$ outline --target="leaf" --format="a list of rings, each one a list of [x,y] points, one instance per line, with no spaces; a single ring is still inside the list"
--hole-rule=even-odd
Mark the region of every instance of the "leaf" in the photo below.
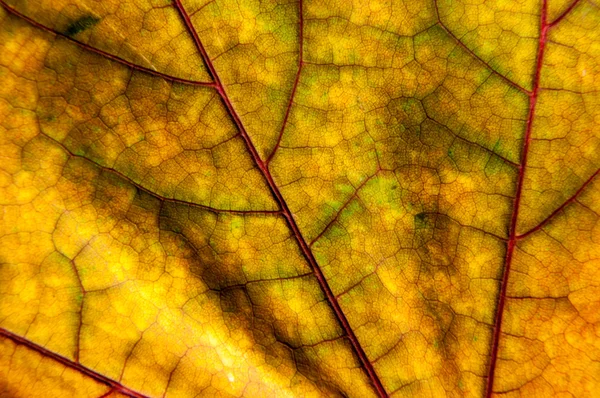
[[[12,397],[367,396],[592,396],[600,387],[600,155],[600,9],[593,1],[338,1],[93,1],[0,1],[0,203],[0,395]]]

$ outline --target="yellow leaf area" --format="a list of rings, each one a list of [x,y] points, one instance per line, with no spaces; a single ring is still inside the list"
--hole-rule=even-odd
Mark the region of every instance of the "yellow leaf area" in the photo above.
[[[5,397],[501,397],[594,397],[600,387],[600,6],[592,0],[275,1],[228,0],[36,1],[0,0],[0,396]]]

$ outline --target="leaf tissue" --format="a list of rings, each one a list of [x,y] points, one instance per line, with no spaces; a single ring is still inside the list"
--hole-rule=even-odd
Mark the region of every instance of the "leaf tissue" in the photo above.
[[[600,389],[600,3],[591,0],[0,0],[0,397],[593,397]]]

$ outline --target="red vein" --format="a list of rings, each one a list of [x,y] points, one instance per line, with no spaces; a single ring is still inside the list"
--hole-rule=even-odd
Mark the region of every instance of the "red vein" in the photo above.
[[[435,0],[435,4],[438,24],[448,35],[452,37],[459,46],[466,51],[473,57],[486,66],[486,68],[512,86],[526,94],[531,95],[531,92],[510,79],[506,76],[497,71],[488,63],[467,46],[442,22],[439,11],[438,1]]]
[[[24,346],[44,356],[52,359],[67,367],[77,371],[99,382],[108,386],[113,390],[130,397],[139,398],[148,398],[147,396],[130,389],[118,382],[92,370],[82,365],[60,355],[41,346],[15,334],[5,329],[0,328],[0,335],[11,340],[18,345]]]
[[[109,390],[104,394],[97,398],[105,398],[113,394],[114,390],[112,389]]]
[[[493,390],[493,385],[497,361],[498,350],[506,297],[507,284],[517,239],[517,235],[516,231],[520,204],[522,193],[525,173],[527,165],[528,155],[531,139],[533,122],[535,115],[536,106],[540,89],[540,78],[548,30],[550,26],[547,22],[547,0],[543,0],[540,25],[540,32],[533,87],[530,97],[529,110],[522,153],[522,160],[520,165],[516,191],[516,195],[514,201],[504,270],[501,283],[499,299],[496,312],[489,369],[487,377],[486,396],[491,397]]]
[[[387,397],[387,394],[373,367],[356,336],[332,291],[324,275],[300,231],[287,204],[274,181],[268,169],[267,162],[262,160],[225,91],[224,87],[191,21],[180,0],[174,0],[174,4],[181,16],[194,40],[197,47],[203,58],[210,73],[216,84],[216,88],[243,138],[252,158],[265,178],[271,191],[275,197],[292,232],[299,245],[302,252],[309,263],[328,302],[338,319],[360,361],[376,391],[380,397]],[[300,5],[299,10],[303,10]]]
[[[148,68],[138,65],[104,51],[81,42],[69,36],[41,24],[27,16],[21,13],[14,8],[6,4],[4,0],[0,0],[0,5],[8,12],[24,20],[30,24],[40,29],[55,35],[66,39],[84,49],[95,53],[110,60],[117,62],[135,70],[145,73],[160,77],[167,80],[184,84],[203,86],[210,87],[214,87],[216,83],[210,82],[202,82],[179,78]]]
[[[523,234],[517,235],[516,239],[522,239],[539,230],[542,228],[559,213],[567,206],[576,200],[577,198],[585,189],[600,173],[600,169],[599,169],[589,177],[574,194],[561,205],[557,208],[547,217],[540,223]]]
[[[286,112],[278,138],[277,142],[270,155],[266,161],[267,166],[271,161],[280,146],[284,131],[286,127],[288,119],[290,114],[297,88],[300,78],[301,73],[304,62],[303,57],[303,37],[304,23],[303,16],[302,1],[300,0],[299,3],[299,63],[293,86],[288,105],[287,104]]]
[[[558,17],[552,22],[548,26],[553,27],[562,21],[577,5],[580,1],[581,0],[574,0],[566,10]]]
[[[82,296],[79,308],[79,312],[76,344],[75,348],[74,357],[76,363],[80,363],[80,354],[81,332],[83,324],[83,309],[84,299],[86,292],[85,287],[84,287],[78,270],[73,260],[71,260],[70,263],[73,270],[78,281],[81,291]]]
[[[69,149],[61,142],[41,131],[40,127],[40,134],[62,149],[64,151],[71,157],[78,158],[91,163],[102,171],[110,173],[132,185],[137,189],[146,193],[162,202],[170,202],[192,207],[196,207],[214,213],[249,214],[264,214],[269,215],[282,213],[278,210],[246,210],[224,209],[215,208],[210,206],[200,204],[179,199],[166,197],[152,191],[132,179],[119,171],[113,168],[99,164],[99,163],[85,156],[76,154]]]

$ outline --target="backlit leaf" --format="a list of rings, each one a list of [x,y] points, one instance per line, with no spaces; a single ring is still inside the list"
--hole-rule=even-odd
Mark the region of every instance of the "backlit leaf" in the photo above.
[[[600,6],[592,0],[431,0],[341,1],[219,0],[0,1],[0,397],[201,397],[540,396],[591,397],[600,390],[600,99]]]

